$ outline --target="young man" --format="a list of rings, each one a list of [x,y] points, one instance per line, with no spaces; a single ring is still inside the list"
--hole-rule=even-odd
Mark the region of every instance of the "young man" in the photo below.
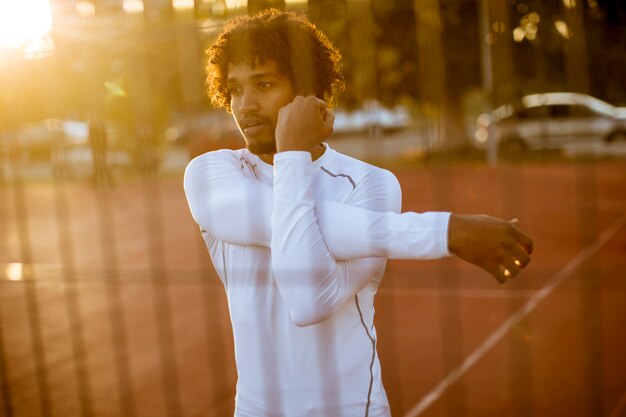
[[[238,377],[235,415],[239,417],[360,416],[382,417],[390,415],[376,350],[376,333],[374,325],[374,298],[388,258],[421,259],[445,257],[452,253],[489,271],[502,283],[529,263],[532,241],[512,223],[485,216],[460,216],[447,213],[400,213],[401,193],[397,179],[389,172],[338,153],[323,142],[332,132],[334,117],[327,104],[341,86],[340,55],[324,35],[303,17],[275,10],[232,20],[208,51],[208,88],[213,102],[231,111],[246,141],[247,149],[214,151],[199,156],[190,163],[185,174],[185,190],[192,215],[200,227],[217,272],[226,289],[234,335]]]

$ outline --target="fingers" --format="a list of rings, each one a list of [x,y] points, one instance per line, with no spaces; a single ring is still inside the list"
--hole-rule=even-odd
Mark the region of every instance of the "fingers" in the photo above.
[[[326,121],[327,117],[329,111],[325,102],[325,101],[313,96],[310,96],[311,98],[316,100],[318,103],[321,117],[323,121]]]
[[[509,222],[514,226],[514,233],[513,238],[515,243],[510,246],[506,252],[500,259],[499,274],[496,278],[500,284],[509,279],[513,278],[519,274],[519,272],[529,264],[531,259],[530,254],[532,251],[532,241],[527,235],[520,231],[517,227],[519,223],[519,219],[514,219]]]
[[[325,132],[326,137],[330,136],[333,132],[334,128],[334,124],[335,116],[333,112],[327,109],[326,114],[324,120],[324,124],[326,128],[326,134]]]
[[[313,111],[318,107],[321,118],[325,121],[325,116],[328,110],[327,105],[325,101],[313,95],[305,96],[298,95],[289,103],[282,108],[291,108],[295,107],[302,108],[307,108]]]
[[[519,269],[513,261],[512,261],[506,265],[501,264],[496,268],[488,272],[492,274],[500,284],[504,283],[509,279],[513,278],[519,273]]]
[[[521,268],[517,265],[519,261],[513,258],[509,258],[501,263],[502,275],[507,279],[515,277],[519,272]]]
[[[531,238],[522,232],[518,229],[516,229],[517,234],[516,235],[516,240],[521,246],[528,255],[532,254],[533,250],[533,242]]]
[[[513,248],[512,253],[512,257],[517,267],[521,269],[526,267],[530,262],[531,259],[528,253],[520,246],[518,246]]]
[[[292,103],[288,104],[288,106],[296,103],[303,106],[311,106],[312,111],[316,106],[319,110],[320,119],[324,124],[324,126],[328,126],[332,127],[334,123],[334,116],[333,112],[329,109],[325,101],[315,96],[311,95],[306,97],[302,96],[296,96]]]
[[[506,257],[501,260],[497,270],[495,273],[490,271],[496,278],[499,283],[503,283],[507,280],[513,278],[519,274],[519,272],[529,264],[530,258],[526,252],[520,248],[515,255]]]
[[[498,265],[497,267],[487,270],[491,275],[495,277],[497,281],[501,284],[505,283],[508,279],[513,278],[520,271],[514,267],[510,267],[510,269],[503,265]]]
[[[325,101],[318,98],[314,96],[308,96],[307,99],[314,100],[318,102],[320,113],[321,119],[324,126],[323,135],[323,139],[328,137],[332,134],[334,126],[334,122],[335,118],[334,114],[328,107]]]
[[[524,233],[518,228],[519,221],[516,217],[509,222],[514,226],[515,233],[516,233],[515,237],[517,242],[523,247],[525,251],[528,255],[532,254],[533,248],[533,242],[531,238]]]
[[[510,276],[510,274],[506,268],[500,265],[496,271],[491,274],[495,276],[495,277],[497,281],[501,284],[505,283],[506,281]]]
[[[501,283],[508,279],[512,278],[519,274],[519,272],[529,264],[531,259],[525,249],[520,245],[516,245],[514,244],[506,253],[502,254],[498,261],[499,263],[499,267],[497,279]]]
[[[275,133],[276,139],[276,147],[278,152],[293,150],[308,151],[318,145],[332,134],[334,122],[334,116],[324,101],[314,96],[296,96],[292,101],[284,106],[279,110]]]

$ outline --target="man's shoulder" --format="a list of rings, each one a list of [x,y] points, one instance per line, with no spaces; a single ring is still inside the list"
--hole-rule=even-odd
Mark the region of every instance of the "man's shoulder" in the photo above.
[[[221,149],[217,150],[210,151],[196,156],[190,161],[190,164],[195,161],[199,161],[217,159],[228,159],[232,158],[239,159],[241,156],[244,149]]]
[[[231,149],[221,149],[207,152],[194,157],[187,165],[187,170],[192,169],[195,167],[209,164],[222,163],[229,163],[227,162],[235,163],[242,158],[242,153],[243,149],[239,149],[235,150]]]
[[[188,163],[185,169],[184,175],[185,183],[195,179],[199,178],[201,179],[222,177],[230,173],[241,172],[243,168],[242,155],[242,150],[222,149],[205,153],[197,156]]]
[[[387,181],[397,182],[397,178],[392,172],[387,169],[380,167],[374,165],[351,156],[333,150],[334,156],[326,168],[346,173],[349,173],[361,179],[372,178],[376,178]]]
[[[346,177],[350,182],[353,190],[350,195],[348,203],[351,204],[377,211],[390,211],[399,212],[401,207],[401,189],[400,184],[395,175],[390,171],[386,169],[338,152],[335,152],[334,156],[329,164],[327,173],[337,177]]]

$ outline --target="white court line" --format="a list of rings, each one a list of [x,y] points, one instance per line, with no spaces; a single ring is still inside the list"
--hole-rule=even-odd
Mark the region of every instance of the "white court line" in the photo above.
[[[534,293],[528,301],[504,322],[476,349],[464,360],[462,364],[453,370],[433,389],[405,414],[405,417],[417,417],[441,397],[444,392],[475,364],[517,324],[536,308],[539,303],[549,295],[559,285],[567,278],[584,262],[599,250],[626,223],[626,213],[624,213],[602,233],[597,240],[584,249],[559,271],[547,281],[545,285]]]

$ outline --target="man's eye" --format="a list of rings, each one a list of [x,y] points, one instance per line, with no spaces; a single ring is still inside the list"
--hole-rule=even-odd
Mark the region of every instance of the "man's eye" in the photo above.
[[[240,94],[241,92],[241,87],[237,86],[232,86],[228,88],[228,91],[231,96],[236,96]]]
[[[260,82],[258,85],[259,89],[262,90],[267,90],[271,88],[273,84],[269,82]]]

